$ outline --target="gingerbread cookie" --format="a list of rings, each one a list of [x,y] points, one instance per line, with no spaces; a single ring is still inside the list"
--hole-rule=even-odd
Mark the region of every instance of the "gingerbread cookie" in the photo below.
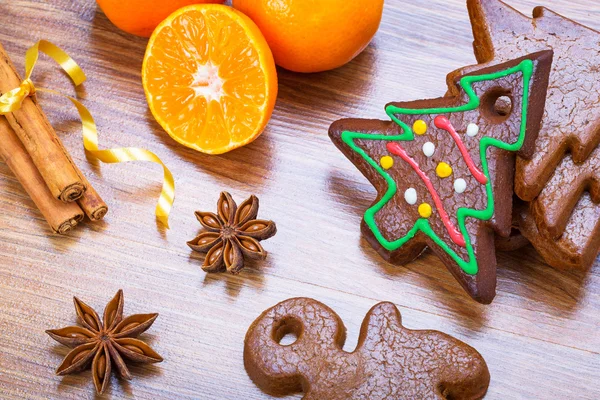
[[[600,250],[600,240],[594,239],[600,235],[600,152],[595,150],[600,142],[600,68],[600,33],[566,18],[544,7],[538,7],[533,10],[533,18],[527,17],[499,0],[467,0],[475,39],[474,46],[476,58],[483,66],[506,61],[514,57],[545,50],[554,50],[554,60],[551,72],[545,112],[532,159],[518,159],[515,184],[516,193],[522,199],[531,202],[528,209],[521,212],[523,233],[550,264],[563,268],[574,267],[583,269],[590,266]],[[457,71],[459,75],[483,67],[479,65]]]
[[[514,200],[513,207],[513,214],[511,230],[509,237],[501,236],[497,235],[495,240],[496,250],[503,252],[511,252],[519,249],[524,247],[530,243],[528,239],[523,235],[519,227],[519,217],[517,209],[523,202],[513,195]]]
[[[483,69],[456,79],[447,97],[386,105],[386,112],[392,121],[350,119],[334,122],[329,131],[332,141],[357,167],[377,189],[378,195],[374,205],[366,211],[361,230],[375,249],[387,260],[395,264],[402,264],[412,261],[428,246],[442,259],[449,270],[473,298],[482,303],[490,303],[495,295],[496,269],[494,231],[503,236],[509,236],[511,231],[514,166],[514,153],[527,157],[533,149],[544,107],[548,76],[552,60],[552,51],[546,51]]]
[[[495,242],[496,250],[502,252],[512,252],[526,246],[531,242],[522,234],[521,229],[513,228],[510,235],[508,237],[496,236]]]
[[[271,395],[282,396],[302,391],[305,399],[333,400],[363,399],[367,400],[394,399],[478,399],[484,396],[489,385],[490,375],[484,359],[474,348],[444,333],[436,331],[416,331],[407,329],[402,326],[400,313],[393,303],[379,303],[368,312],[361,327],[357,348],[350,353],[343,350],[346,333],[344,324],[336,313],[320,302],[307,298],[297,298],[284,301],[267,310],[251,325],[246,336],[244,351],[244,363],[249,376],[260,389]],[[279,343],[286,334],[296,335],[296,341],[288,346]]]
[[[548,264],[559,269],[582,269],[592,265],[597,256],[600,245],[600,207],[593,202],[589,193],[584,193],[577,204],[566,226],[563,234],[557,239],[553,238],[542,231],[538,230],[538,225],[527,204],[516,207],[515,212],[519,222],[520,231],[531,243]]]

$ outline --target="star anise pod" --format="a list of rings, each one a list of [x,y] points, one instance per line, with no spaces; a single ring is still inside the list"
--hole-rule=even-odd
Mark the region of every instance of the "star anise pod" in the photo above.
[[[162,357],[137,337],[151,327],[158,314],[138,314],[123,318],[123,310],[124,302],[122,289],[115,296],[106,306],[102,321],[93,309],[74,296],[74,301],[78,322],[84,327],[72,326],[56,330],[50,330],[46,331],[53,339],[64,345],[75,349],[68,353],[56,371],[56,375],[65,375],[75,373],[85,369],[91,364],[92,376],[97,393],[102,394],[106,388],[110,379],[111,368],[114,364],[121,377],[130,380],[131,376],[124,359],[141,363],[155,363],[163,361]]]
[[[192,250],[207,254],[201,269],[207,272],[219,272],[225,270],[233,274],[238,274],[244,265],[244,259],[264,259],[267,253],[258,242],[272,237],[276,232],[276,224],[271,221],[256,219],[258,213],[259,201],[253,194],[238,207],[228,192],[222,192],[217,204],[217,215],[209,212],[195,212],[196,217],[200,223],[206,230],[187,243]]]

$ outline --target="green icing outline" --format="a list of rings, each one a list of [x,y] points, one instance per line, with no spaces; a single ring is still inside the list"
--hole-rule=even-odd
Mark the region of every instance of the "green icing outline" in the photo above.
[[[390,252],[399,248],[421,231],[427,235],[453,259],[462,269],[466,274],[475,275],[478,271],[478,267],[471,241],[467,231],[465,221],[467,217],[472,217],[482,220],[490,220],[494,213],[494,200],[486,155],[488,147],[493,146],[512,152],[520,150],[524,142],[527,123],[527,112],[529,99],[530,85],[534,64],[528,58],[515,67],[493,73],[475,76],[466,76],[460,79],[460,84],[469,98],[468,103],[457,107],[444,108],[412,109],[400,108],[389,104],[386,108],[386,114],[403,129],[403,133],[395,136],[376,135],[347,131],[342,132],[341,138],[349,147],[363,157],[387,182],[388,188],[383,198],[365,212],[364,219],[380,244]],[[472,88],[473,83],[490,80],[495,80],[519,72],[523,73],[523,94],[521,127],[518,140],[512,145],[490,137],[483,137],[480,142],[480,154],[483,172],[487,178],[486,188],[488,203],[484,210],[479,210],[462,207],[457,211],[457,216],[460,230],[465,240],[469,261],[464,260],[434,232],[427,218],[419,218],[408,233],[403,237],[393,241],[389,241],[383,237],[375,221],[375,214],[398,192],[396,183],[387,172],[362,149],[354,143],[354,139],[400,141],[409,141],[414,140],[414,134],[411,128],[395,116],[396,114],[411,115],[440,114],[475,110],[480,104],[480,99]]]

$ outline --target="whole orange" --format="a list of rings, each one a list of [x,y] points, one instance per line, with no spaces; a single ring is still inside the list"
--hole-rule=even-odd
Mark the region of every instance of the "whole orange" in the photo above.
[[[296,72],[318,72],[333,69],[346,64],[359,54],[369,43],[378,29],[383,11],[383,0],[233,0],[233,6],[247,15],[258,25],[272,50],[277,65]]]
[[[182,7],[193,4],[218,3],[222,3],[226,0],[97,0],[98,5],[113,24],[124,31],[138,36],[149,37],[157,26],[161,22],[172,13]]]

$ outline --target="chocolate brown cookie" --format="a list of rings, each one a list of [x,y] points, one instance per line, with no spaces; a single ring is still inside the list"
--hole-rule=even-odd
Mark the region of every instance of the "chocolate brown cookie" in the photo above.
[[[428,246],[442,259],[449,270],[473,298],[482,303],[490,303],[495,295],[496,271],[494,232],[507,237],[511,233],[514,169],[514,153],[526,157],[531,155],[543,112],[552,51],[534,54],[505,63],[481,69],[464,76],[457,76],[446,97],[386,105],[386,112],[392,121],[350,119],[334,122],[329,131],[332,141],[357,167],[377,189],[378,195],[372,207],[366,211],[361,229],[369,242],[385,259],[394,264],[404,264],[413,260]]]
[[[264,312],[250,327],[245,339],[244,362],[247,372],[256,385],[266,393],[276,396],[283,396],[297,392],[304,392],[304,399],[335,400],[363,399],[368,400],[393,399],[397,400],[432,399],[478,399],[484,396],[489,385],[490,375],[484,359],[474,348],[442,332],[409,330],[402,326],[400,313],[393,303],[379,303],[368,312],[361,327],[357,348],[350,353],[343,350],[346,333],[344,324],[336,313],[320,302],[307,298],[294,298],[282,302]],[[280,341],[287,334],[296,335],[296,342],[281,346]]]
[[[577,204],[566,226],[563,234],[557,239],[553,238],[542,231],[538,230],[538,223],[529,210],[529,205],[517,206],[515,212],[519,220],[520,231],[531,243],[548,264],[559,269],[579,269],[586,268],[594,263],[600,246],[600,207],[593,202],[589,193],[584,193]]]
[[[494,64],[537,51],[554,50],[554,60],[550,77],[546,109],[532,159],[518,159],[515,184],[516,193],[522,199],[531,202],[528,209],[521,212],[523,232],[549,264],[562,268],[574,267],[583,269],[590,266],[600,250],[600,215],[600,151],[595,150],[600,142],[600,33],[562,16],[544,7],[535,7],[531,19],[499,0],[467,0],[475,40],[474,47],[476,58],[482,65],[462,69],[456,73],[461,75],[484,66]]]

